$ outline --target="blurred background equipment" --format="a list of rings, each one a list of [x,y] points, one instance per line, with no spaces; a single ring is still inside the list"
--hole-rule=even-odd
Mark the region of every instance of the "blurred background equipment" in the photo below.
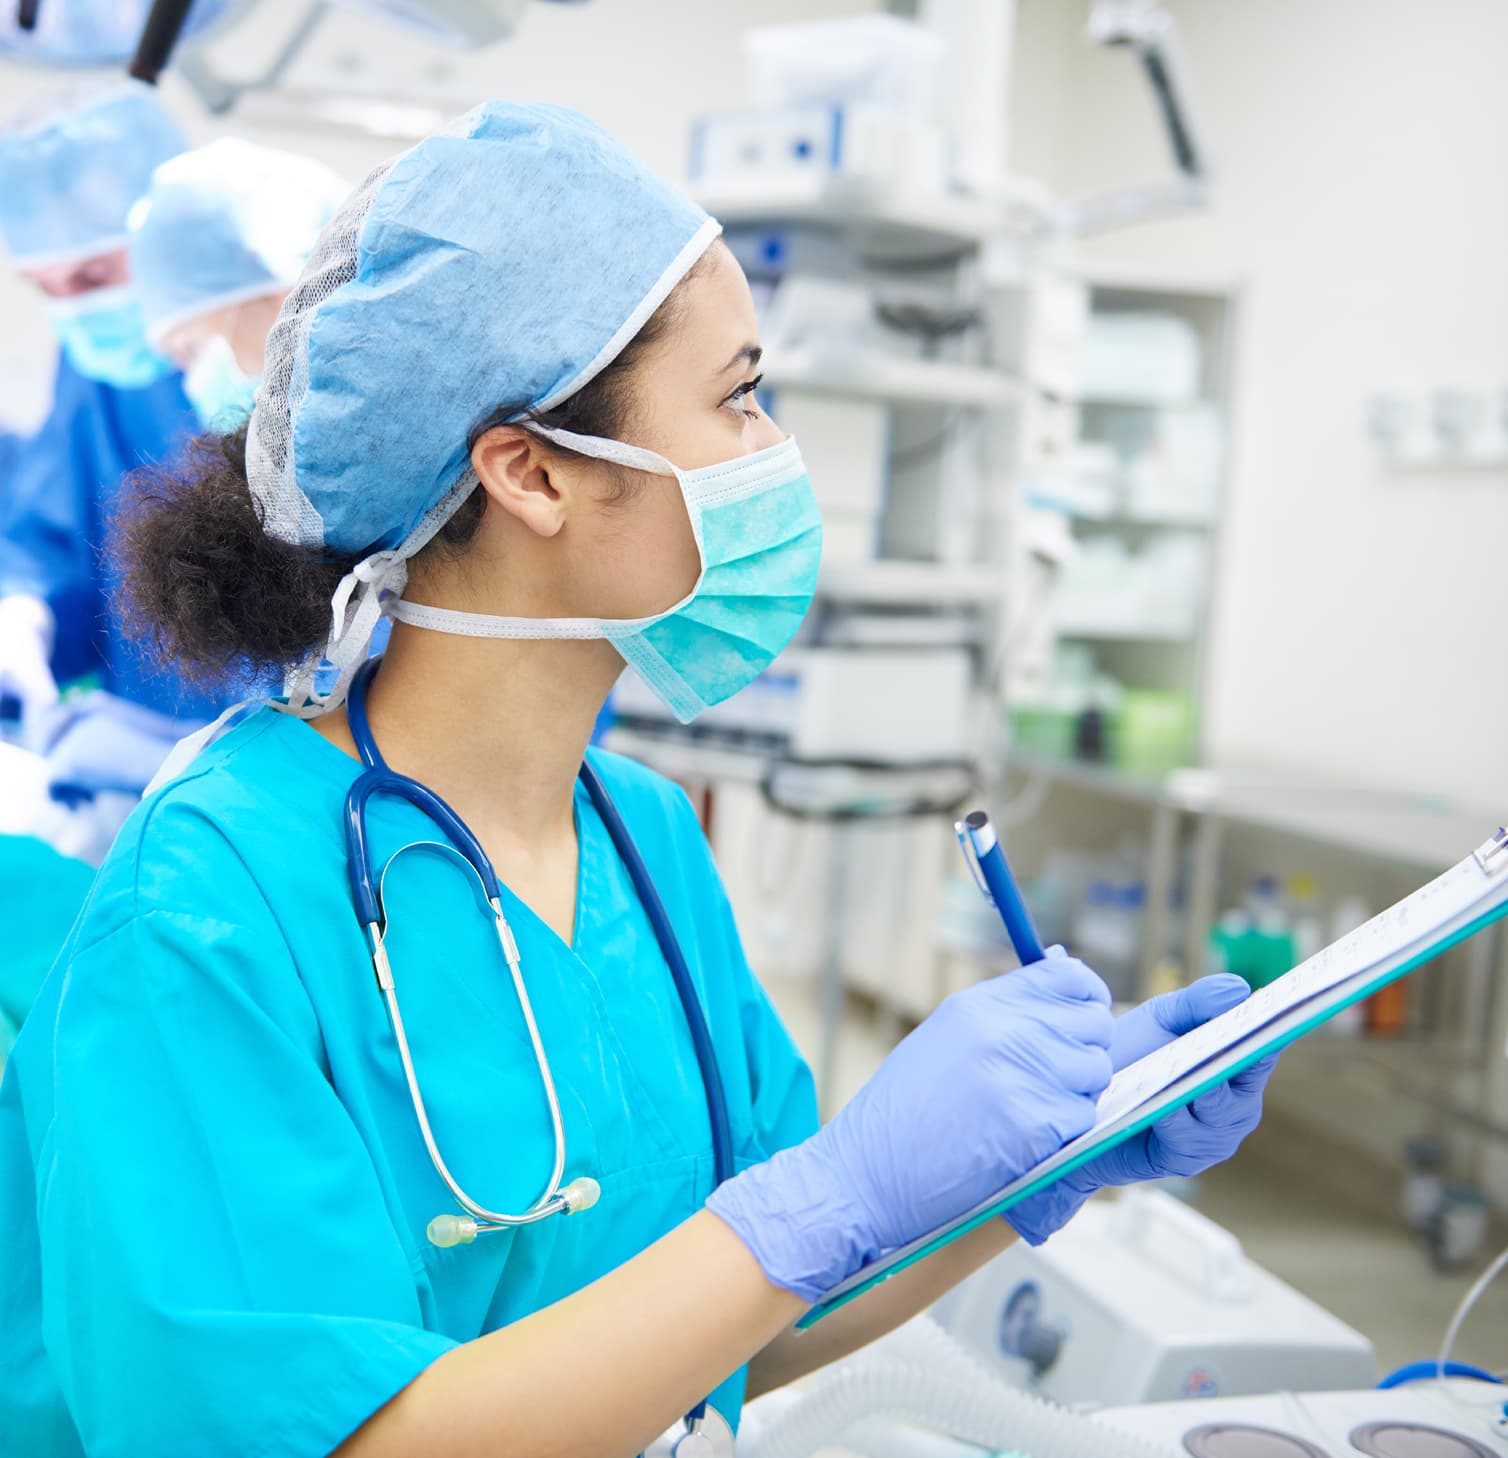
[[[121,66],[135,54],[152,8],[150,0],[121,0],[117,3],[78,3],[74,0],[21,0],[0,17],[0,57],[13,58],[20,63],[60,68],[95,68],[110,65]],[[245,0],[194,0],[181,6],[174,38],[194,41],[233,12]]]
[[[1417,1454],[1424,1458],[1499,1458],[1508,1451],[1501,1404],[1490,1385],[1478,1381],[1454,1379],[1436,1386],[1408,1386],[1380,1393],[1375,1391],[1285,1394],[1120,1408],[1095,1415],[1106,1427],[1151,1442],[1154,1454],[1194,1454],[1201,1458],[1222,1458],[1229,1454],[1249,1454],[1256,1458],[1350,1458],[1357,1454],[1380,1458]]]
[[[452,49],[475,49],[494,45],[513,36],[532,0],[297,0],[295,12],[274,0],[35,0],[22,0],[0,23],[0,57],[11,56],[19,62],[61,68],[93,68],[122,63],[131,77],[154,86],[168,69],[177,68],[211,112],[226,112],[247,92],[276,88],[332,9],[368,15]],[[267,30],[279,32],[272,56],[255,73],[233,76],[224,75],[206,53],[205,41],[244,36],[251,25]],[[543,3],[574,4],[585,0],[539,0]]]
[[[945,1296],[933,1310],[940,1323],[1005,1380],[1067,1405],[1121,1406],[1186,1398],[1278,1391],[1327,1391],[1369,1386],[1378,1374],[1370,1341],[1249,1260],[1234,1236],[1173,1196],[1151,1187],[1125,1191],[1113,1201],[1093,1201],[1053,1240],[1037,1250],[1019,1243]]]

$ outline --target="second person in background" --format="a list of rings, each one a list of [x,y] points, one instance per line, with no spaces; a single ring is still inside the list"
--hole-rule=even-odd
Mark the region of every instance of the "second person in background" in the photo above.
[[[130,256],[147,338],[184,371],[184,387],[204,428],[235,428],[250,416],[255,388],[263,372],[267,338],[283,301],[297,279],[322,229],[350,188],[321,162],[229,137],[176,156],[155,170],[149,190],[130,215]]]

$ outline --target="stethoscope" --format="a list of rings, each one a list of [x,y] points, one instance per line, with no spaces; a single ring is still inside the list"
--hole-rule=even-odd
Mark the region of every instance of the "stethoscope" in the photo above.
[[[345,807],[345,834],[350,884],[357,915],[367,933],[378,987],[385,999],[413,1109],[432,1164],[463,1213],[438,1215],[428,1223],[427,1238],[438,1247],[472,1242],[480,1234],[532,1224],[555,1214],[569,1214],[590,1208],[600,1196],[598,1181],[583,1175],[562,1186],[566,1149],[560,1101],[523,977],[517,944],[502,908],[498,878],[486,852],[458,814],[435,791],[387,766],[373,738],[366,710],[367,690],[382,661],[378,656],[366,661],[353,680],[346,704],[350,730],[364,769],[349,790]],[[388,861],[380,878],[374,880],[366,824],[367,805],[378,794],[404,800],[429,817],[480,880],[524,1019],[549,1110],[555,1147],[550,1177],[540,1196],[520,1215],[492,1211],[471,1198],[450,1172],[439,1150],[412,1059],[384,938],[386,920],[380,884],[400,852]],[[713,1146],[715,1180],[720,1183],[732,1176],[732,1140],[724,1092],[710,1036],[691,974],[668,916],[625,823],[596,772],[584,761],[578,773],[630,876],[675,983],[690,1032],[703,1083]]]

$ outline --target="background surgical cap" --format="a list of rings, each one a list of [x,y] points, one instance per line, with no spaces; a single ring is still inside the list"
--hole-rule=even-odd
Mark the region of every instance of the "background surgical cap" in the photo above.
[[[0,229],[13,262],[21,266],[72,261],[124,246],[127,240],[127,214],[146,190],[155,167],[185,149],[183,135],[147,85],[131,80],[91,94],[52,95],[0,133]]]
[[[320,232],[351,189],[331,171],[312,159],[228,137],[172,158],[156,170],[147,194],[131,212],[131,262],[141,310],[153,342],[182,322],[243,301],[286,290],[295,282]]]
[[[489,102],[373,173],[328,227],[271,332],[248,444],[248,474],[268,532],[279,539],[362,558],[384,549],[406,557],[421,546],[470,491],[468,433],[497,413],[549,408],[582,387],[618,354],[716,236],[718,224],[603,131],[573,112],[547,105]]]

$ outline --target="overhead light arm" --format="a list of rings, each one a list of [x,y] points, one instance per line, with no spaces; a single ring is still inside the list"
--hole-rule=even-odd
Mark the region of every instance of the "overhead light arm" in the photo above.
[[[1175,183],[1115,191],[1066,202],[1059,207],[1056,219],[1058,231],[1074,237],[1189,211],[1207,204],[1213,173],[1210,148],[1192,99],[1181,43],[1173,17],[1155,0],[1095,0],[1086,29],[1086,39],[1097,45],[1134,50],[1151,85],[1180,177]]]

